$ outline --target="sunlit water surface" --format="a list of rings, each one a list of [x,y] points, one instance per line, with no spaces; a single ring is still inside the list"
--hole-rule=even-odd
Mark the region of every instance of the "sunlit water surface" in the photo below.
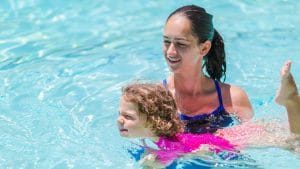
[[[0,161],[0,168],[52,168],[56,169],[73,168],[77,169],[90,168],[108,169],[139,168],[138,164],[131,158],[127,151],[131,144],[128,140],[121,138],[118,133],[115,120],[117,116],[120,89],[124,84],[139,79],[157,82],[166,77],[169,73],[162,54],[162,31],[165,20],[171,11],[184,4],[195,4],[205,7],[214,17],[215,26],[225,39],[228,68],[226,82],[240,86],[247,91],[256,113],[256,118],[276,118],[286,121],[285,110],[274,103],[275,92],[279,82],[279,69],[286,59],[292,59],[295,78],[300,84],[300,57],[300,28],[300,2],[295,0],[253,1],[242,2],[233,0],[207,1],[182,1],[174,2],[160,1],[84,0],[63,1],[57,0],[46,1],[38,0],[3,0],[0,4]],[[286,150],[275,148],[265,148],[261,149],[248,149],[243,152],[262,168],[284,168],[293,169],[300,168],[300,157]]]

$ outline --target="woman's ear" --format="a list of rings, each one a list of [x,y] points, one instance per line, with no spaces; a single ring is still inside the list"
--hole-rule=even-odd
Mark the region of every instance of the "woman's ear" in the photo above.
[[[207,40],[206,41],[200,44],[201,45],[200,48],[200,54],[204,56],[207,55],[207,54],[209,51],[211,47],[211,41]]]

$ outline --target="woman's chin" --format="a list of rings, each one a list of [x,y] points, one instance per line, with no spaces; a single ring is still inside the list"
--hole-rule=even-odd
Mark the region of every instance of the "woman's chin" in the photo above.
[[[177,65],[168,65],[169,69],[172,73],[177,73],[179,69],[179,66]]]

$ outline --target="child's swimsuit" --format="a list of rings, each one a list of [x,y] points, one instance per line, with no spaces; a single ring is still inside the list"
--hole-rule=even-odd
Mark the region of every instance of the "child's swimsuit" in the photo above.
[[[199,157],[195,156],[192,161],[181,162],[176,160],[180,157],[186,154],[193,152],[197,152],[198,149],[200,154],[201,152],[205,153],[209,153],[210,152],[225,160],[237,159],[240,157],[240,153],[236,150],[235,145],[231,144],[230,142],[223,138],[210,133],[200,134],[183,133],[179,133],[174,136],[170,138],[162,137],[155,143],[157,145],[157,149],[151,148],[146,145],[140,145],[140,148],[133,150],[127,150],[133,156],[136,161],[139,161],[144,153],[148,150],[148,153],[155,154],[157,159],[162,163],[167,165],[165,169],[174,169],[179,167],[183,169],[192,169],[196,168],[208,169],[212,168],[201,165],[202,164],[212,165],[212,163],[203,159]],[[208,149],[202,149],[201,150],[202,146],[207,146]]]
[[[214,80],[216,89],[218,95],[219,105],[214,111],[210,113],[193,116],[189,116],[182,114],[184,113],[179,113],[179,115],[180,119],[184,122],[185,126],[185,132],[190,133],[212,133],[216,131],[217,129],[230,126],[240,122],[239,121],[236,116],[234,116],[228,113],[225,109],[223,105],[221,89],[219,85],[218,81]],[[164,85],[166,89],[168,89],[167,82],[166,78],[163,81],[163,85]]]
[[[161,137],[159,139],[156,143],[158,150],[152,150],[152,152],[156,154],[157,158],[160,162],[165,164],[185,154],[199,150],[203,145],[207,145],[209,149],[203,151],[210,151],[216,153],[216,154],[223,150],[227,150],[231,151],[235,150],[233,145],[229,143],[230,142],[222,138],[209,133],[203,134],[177,133],[179,134],[177,134],[171,138]]]

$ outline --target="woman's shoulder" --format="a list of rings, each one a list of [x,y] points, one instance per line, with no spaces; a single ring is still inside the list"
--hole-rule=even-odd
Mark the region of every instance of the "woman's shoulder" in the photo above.
[[[247,94],[245,91],[245,90],[238,86],[230,84],[224,83],[220,83],[221,88],[222,90],[223,98],[225,99],[224,102],[228,104],[226,105],[230,105],[231,109],[230,111],[235,113],[240,117],[242,121],[245,121],[252,118],[253,114],[253,110],[249,99]]]
[[[227,94],[225,93],[229,93],[230,94],[232,99],[240,100],[241,99],[248,99],[248,97],[246,93],[241,87],[234,85],[226,83],[219,82],[220,87],[222,91],[222,93]]]
[[[238,99],[248,98],[248,97],[246,93],[241,87],[234,85],[226,83],[219,82],[220,88],[221,86],[222,93],[226,93],[226,92],[230,93],[231,96],[234,100],[235,98]]]

